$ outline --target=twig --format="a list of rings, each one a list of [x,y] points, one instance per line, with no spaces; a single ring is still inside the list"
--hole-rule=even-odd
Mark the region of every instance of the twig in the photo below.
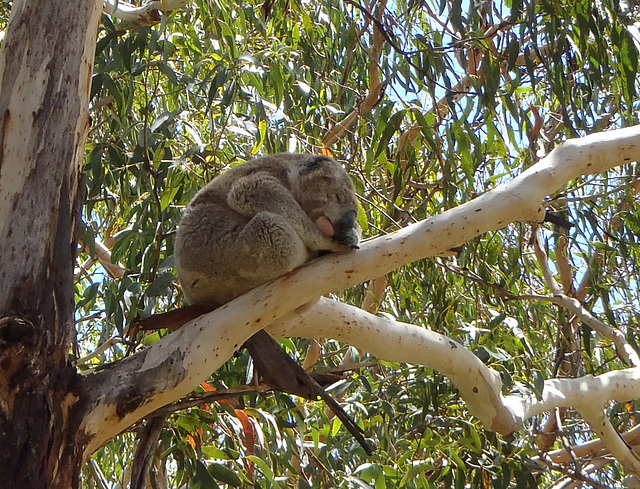
[[[116,337],[111,338],[100,345],[91,353],[77,360],[75,363],[76,366],[82,365],[87,363],[88,361],[101,354],[108,349],[118,344],[123,343],[123,339]]]
[[[612,341],[621,357],[628,364],[635,367],[640,366],[640,358],[636,352],[626,340],[622,332],[608,325],[596,318],[588,311],[587,311],[577,299],[570,297],[563,293],[562,289],[557,282],[550,269],[546,253],[542,247],[539,227],[535,229],[534,249],[547,284],[554,296],[530,296],[542,299],[547,300],[566,309],[598,333]]]

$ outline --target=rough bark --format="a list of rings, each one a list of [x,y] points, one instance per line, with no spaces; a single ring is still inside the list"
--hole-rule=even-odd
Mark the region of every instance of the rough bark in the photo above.
[[[101,1],[71,0],[55,2],[36,0],[15,0],[0,54],[0,258],[0,424],[0,479],[3,487],[55,488],[76,486],[86,441],[77,431],[83,417],[82,384],[67,359],[74,324],[73,273],[75,247],[73,233],[75,221],[80,212],[79,176],[84,154],[84,143],[89,124],[88,100]]]

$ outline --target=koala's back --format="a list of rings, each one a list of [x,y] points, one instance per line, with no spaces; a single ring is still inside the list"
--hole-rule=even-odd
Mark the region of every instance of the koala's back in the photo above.
[[[302,159],[304,155],[296,154],[277,154],[257,158],[225,171],[213,179],[200,190],[194,197],[187,208],[187,212],[193,212],[197,207],[213,202],[219,203],[224,206],[228,206],[227,201],[227,197],[234,182],[243,177],[258,173],[272,176],[278,180],[287,188],[291,188],[291,179],[296,167]]]
[[[244,286],[231,272],[230,264],[227,259],[238,232],[249,220],[238,215],[226,206],[213,202],[208,202],[188,210],[182,218],[176,242],[176,264],[185,295],[189,303],[209,303],[216,306],[233,299],[232,292]],[[212,300],[203,300],[197,289],[205,283],[209,285]],[[228,298],[225,290],[230,291]]]

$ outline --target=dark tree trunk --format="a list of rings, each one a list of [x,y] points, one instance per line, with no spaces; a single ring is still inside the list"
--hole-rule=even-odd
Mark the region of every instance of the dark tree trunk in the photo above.
[[[18,0],[13,3],[11,18],[2,46],[0,68],[0,423],[0,480],[3,488],[76,488],[87,441],[78,429],[84,415],[82,383],[67,358],[74,329],[73,274],[75,246],[74,227],[81,208],[79,178],[84,152],[84,143],[89,124],[88,99],[101,0],[68,0],[62,1]]]

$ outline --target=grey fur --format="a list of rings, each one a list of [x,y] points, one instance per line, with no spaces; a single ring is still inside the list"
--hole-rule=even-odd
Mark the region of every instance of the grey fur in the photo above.
[[[356,220],[358,206],[354,187],[347,173],[339,163],[329,157],[304,154],[278,154],[257,158],[223,173],[200,190],[189,204],[179,226],[175,248],[176,263],[185,296],[191,304],[221,305],[259,285],[291,271],[324,250],[333,251],[346,251],[355,247],[360,240],[360,230]]]

